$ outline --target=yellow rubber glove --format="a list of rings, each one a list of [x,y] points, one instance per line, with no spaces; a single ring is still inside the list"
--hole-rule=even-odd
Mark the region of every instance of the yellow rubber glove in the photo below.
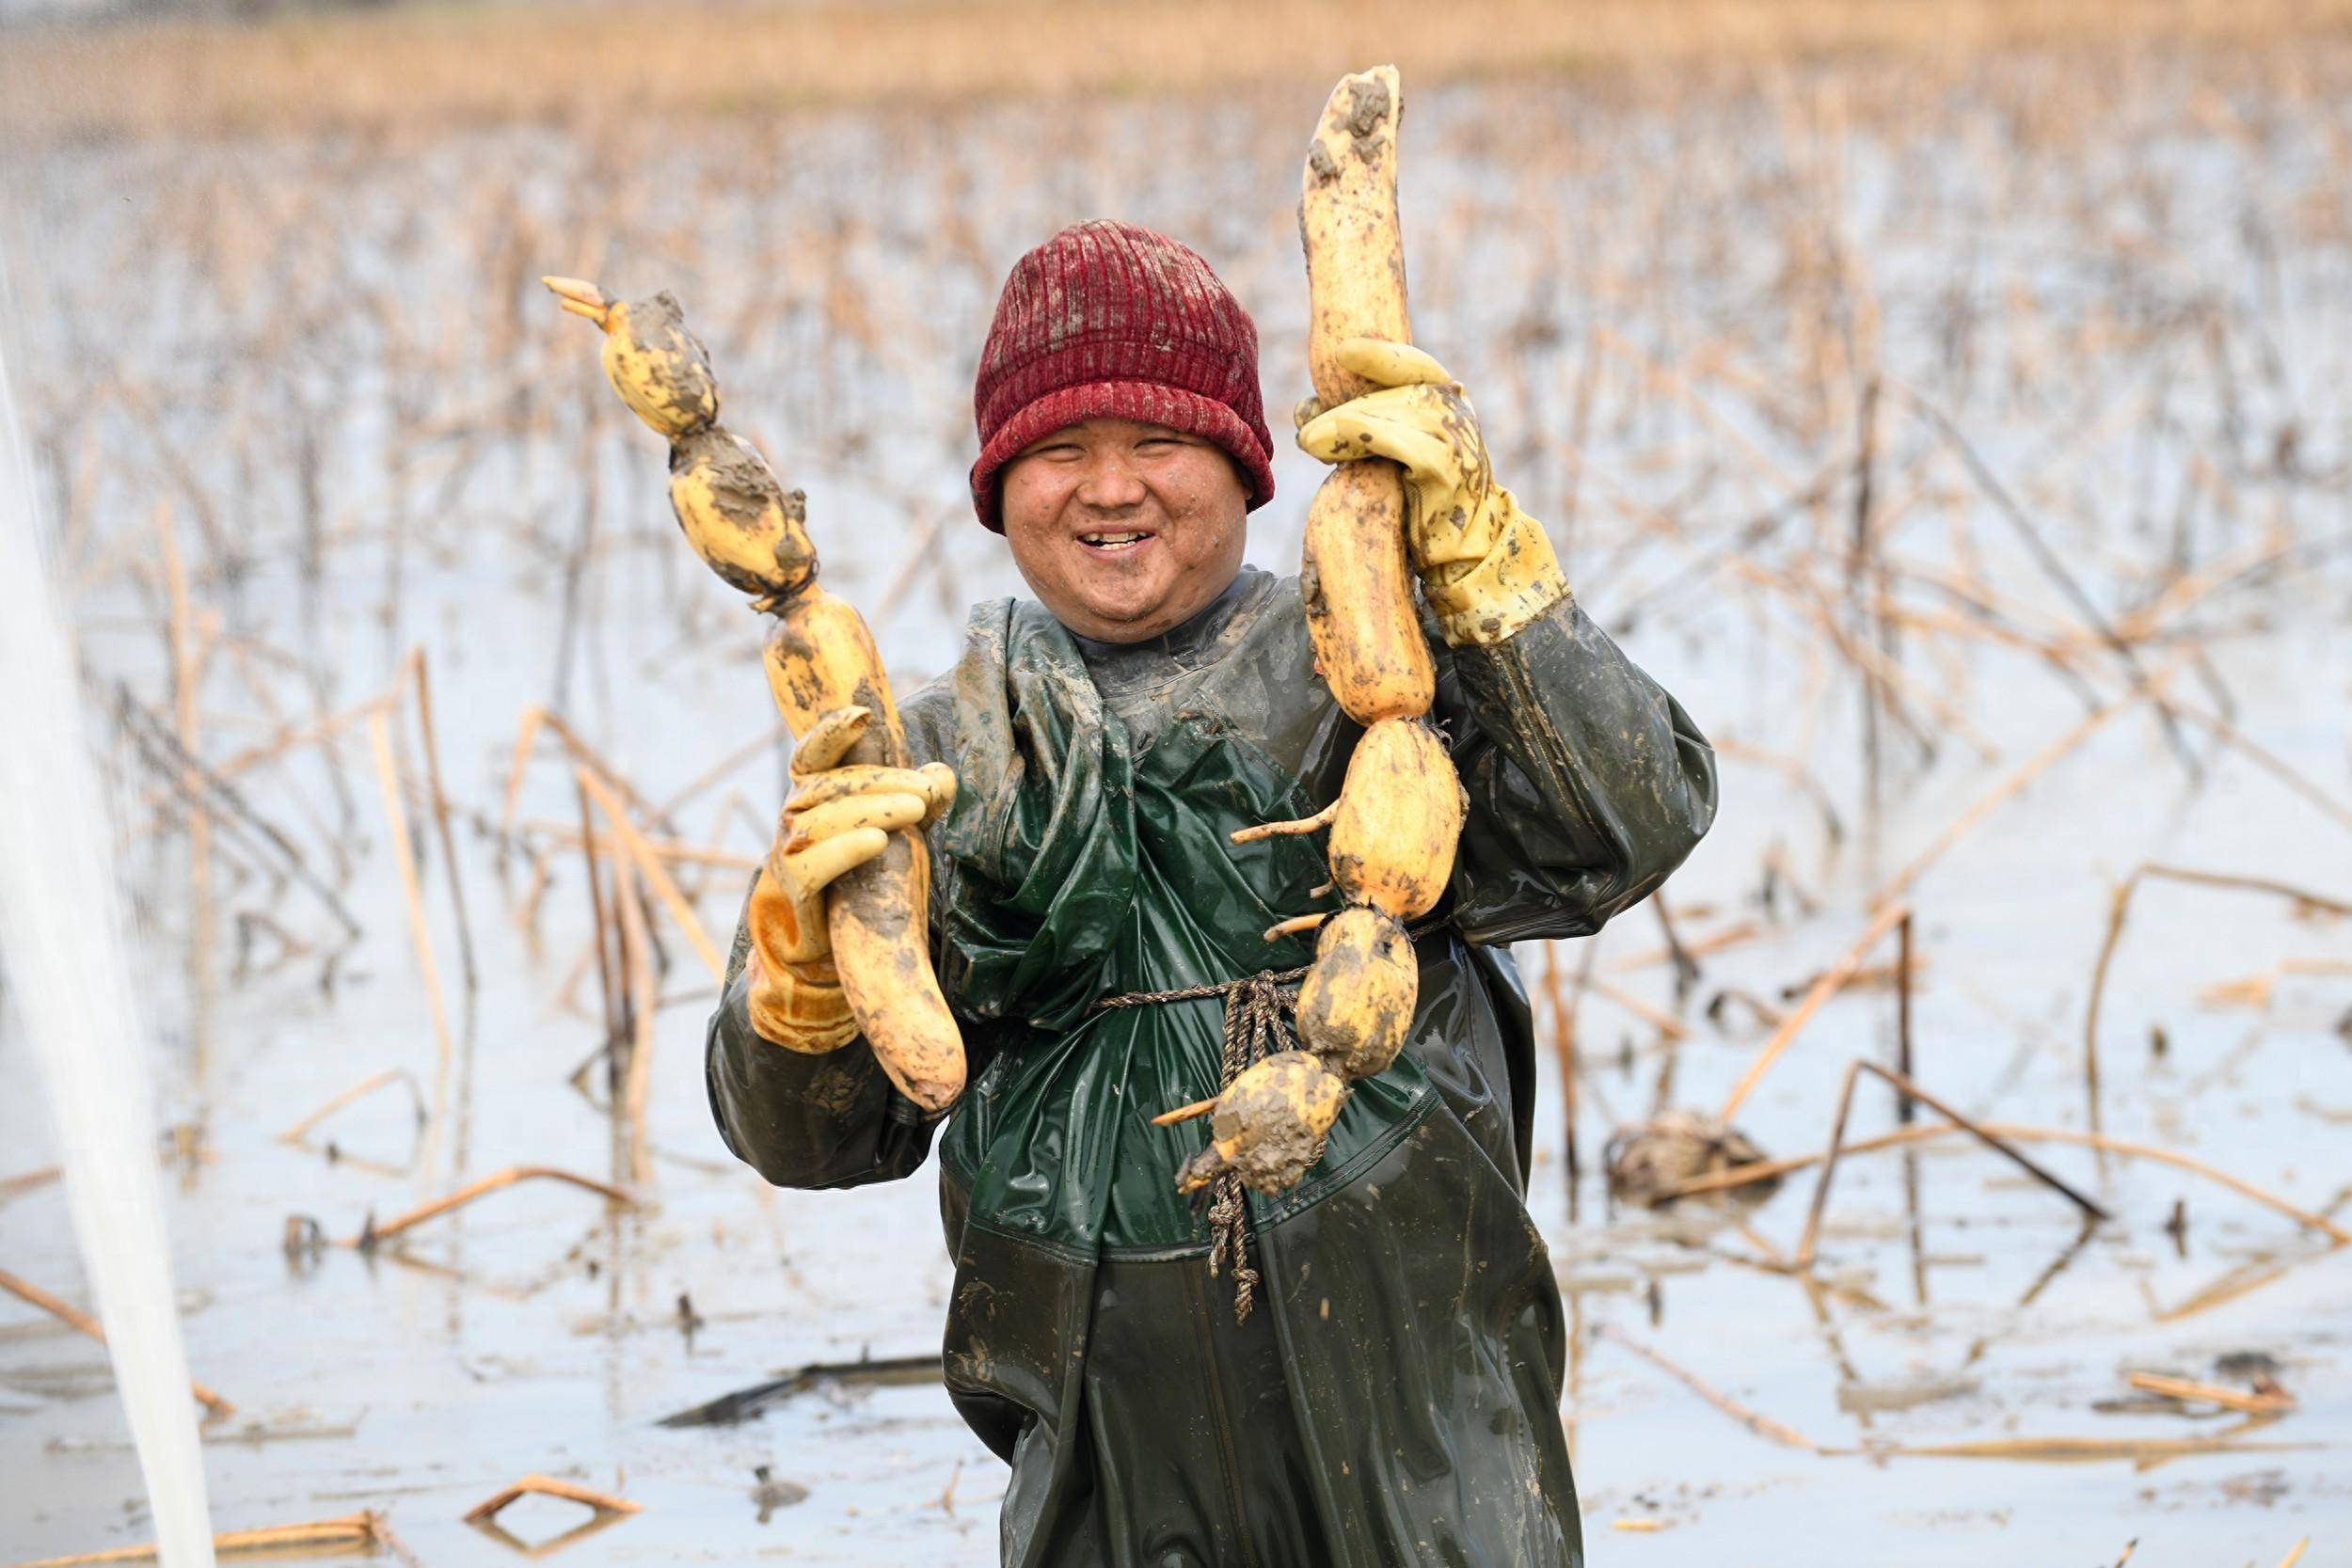
[[[790,1050],[815,1053],[837,1049],[859,1031],[833,963],[823,892],[840,875],[880,855],[892,830],[921,828],[946,810],[955,798],[956,777],[944,763],[911,768],[839,764],[869,722],[870,709],[852,705],[829,712],[800,740],[789,767],[797,787],[786,803],[777,833],[751,896],[748,917],[750,942],[745,963],[750,1022],[761,1037]]]
[[[1519,511],[1510,492],[1495,483],[1474,413],[1462,388],[1435,358],[1412,346],[1372,338],[1348,339],[1336,350],[1343,365],[1378,388],[1330,409],[1302,404],[1297,444],[1311,455],[1330,464],[1380,456],[1394,461],[1405,469],[1406,539],[1410,558],[1449,644],[1488,644],[1505,640],[1569,590],[1542,526]]]

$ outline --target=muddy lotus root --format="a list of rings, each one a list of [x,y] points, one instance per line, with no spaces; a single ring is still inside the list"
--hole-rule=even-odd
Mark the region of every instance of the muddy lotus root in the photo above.
[[[707,353],[686,327],[679,303],[666,293],[637,302],[611,302],[593,283],[548,277],[564,309],[596,323],[607,333],[601,364],[626,405],[671,443],[671,498],[681,529],[712,571],[776,618],[763,653],[771,696],[796,736],[804,736],[824,716],[852,705],[869,710],[870,721],[841,759],[848,764],[906,765],[904,731],[870,631],[856,609],[816,585],[817,557],[805,532],[803,497],[786,492],[758,451],[717,423],[719,394]],[[926,1111],[943,1111],[961,1095],[967,1070],[960,1032],[939,990],[927,951],[928,857],[918,829],[891,831],[883,854],[841,875],[827,891],[827,917],[835,968],[859,1027],[895,1085]]]
[[[1441,736],[1426,721],[1435,694],[1434,666],[1418,613],[1406,542],[1404,476],[1393,462],[1376,458],[1336,464],[1310,505],[1299,588],[1316,667],[1343,711],[1364,726],[1337,801],[1311,818],[1241,830],[1234,842],[1327,828],[1331,886],[1345,907],[1326,923],[1297,1003],[1298,1031],[1320,1075],[1287,1068],[1312,1086],[1311,1105],[1332,1085],[1329,1111],[1335,1118],[1349,1081],[1386,1069],[1404,1044],[1418,996],[1418,969],[1404,924],[1435,907],[1450,879],[1468,802]],[[1317,406],[1329,407],[1373,388],[1340,361],[1338,345],[1356,336],[1410,341],[1396,191],[1396,136],[1403,103],[1393,66],[1343,77],[1324,107],[1303,170],[1300,224],[1310,288],[1309,359]],[[1216,1144],[1185,1170],[1240,1168],[1246,1150],[1281,1148],[1287,1157],[1258,1159],[1244,1177],[1266,1192],[1295,1182],[1306,1167],[1289,1158],[1303,1122],[1297,1101],[1244,1087],[1246,1073],[1216,1101]],[[1269,937],[1316,924],[1313,915],[1277,925]]]
[[[1179,1191],[1190,1192],[1231,1171],[1252,1189],[1270,1196],[1294,1187],[1316,1159],[1346,1097],[1346,1084],[1307,1051],[1289,1051],[1269,1055],[1240,1074],[1219,1098],[1214,1114],[1211,1147],[1186,1163],[1177,1177]]]

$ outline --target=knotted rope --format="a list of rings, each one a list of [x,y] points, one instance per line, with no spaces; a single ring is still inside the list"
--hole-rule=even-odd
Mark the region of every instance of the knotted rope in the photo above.
[[[1098,1009],[1224,997],[1221,1090],[1231,1087],[1239,1075],[1265,1056],[1292,1047],[1297,981],[1308,973],[1308,965],[1282,972],[1263,972],[1233,980],[1155,992],[1135,992],[1100,1000]],[[1261,1276],[1247,1259],[1248,1218],[1243,1185],[1237,1173],[1228,1169],[1212,1182],[1208,1216],[1211,1228],[1210,1274],[1216,1278],[1229,1259],[1234,1272],[1236,1324],[1247,1323]]]

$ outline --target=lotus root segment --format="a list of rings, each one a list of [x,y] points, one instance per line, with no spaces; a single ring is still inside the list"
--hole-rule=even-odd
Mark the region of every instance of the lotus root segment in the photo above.
[[[1314,1160],[1345,1096],[1348,1080],[1385,1069],[1400,1047],[1417,1002],[1418,972],[1402,923],[1434,906],[1449,880],[1465,806],[1446,749],[1423,719],[1434,699],[1434,668],[1417,616],[1406,551],[1402,472],[1389,460],[1373,459],[1336,465],[1310,506],[1300,594],[1318,668],[1345,713],[1365,726],[1331,816],[1329,856],[1333,883],[1349,907],[1326,923],[1296,1005],[1300,1033],[1310,1049],[1274,1054],[1237,1077],[1215,1103],[1213,1143],[1179,1173],[1179,1189],[1191,1190],[1231,1169],[1262,1194],[1292,1187]],[[1402,101],[1393,66],[1344,77],[1330,96],[1308,150],[1299,215],[1310,289],[1309,364],[1317,401],[1327,408],[1374,388],[1339,362],[1338,345],[1355,336],[1410,341],[1396,195],[1396,137]],[[1244,832],[1310,831],[1321,817]]]
[[[609,301],[596,285],[580,279],[550,277],[543,280],[568,310],[591,320],[605,332],[601,362],[609,380],[629,409],[671,442],[670,492],[675,513],[690,542],[712,570],[732,587],[772,602],[813,578],[817,560],[805,531],[803,497],[784,491],[767,463],[749,443],[718,424],[720,395],[706,348],[685,325],[681,307],[667,291],[633,303]]]
[[[1293,1187],[1319,1157],[1347,1094],[1346,1084],[1306,1051],[1288,1051],[1269,1055],[1238,1075],[1218,1099],[1213,1119],[1213,1143],[1179,1172],[1178,1189],[1189,1192],[1230,1171],[1261,1194],[1275,1195]]]
[[[1368,904],[1401,921],[1410,921],[1435,906],[1450,878],[1465,813],[1462,787],[1440,737],[1423,720],[1392,718],[1373,725],[1359,742],[1346,773],[1329,839],[1328,859],[1336,888],[1349,904]]]
[[[742,593],[768,597],[786,596],[811,580],[817,558],[805,531],[805,498],[801,491],[785,492],[770,467],[749,441],[715,424],[675,439],[672,446],[670,493],[675,513],[691,545],[723,580]]]
[[[947,1008],[929,960],[926,913],[930,880],[926,847],[914,830],[896,830],[882,855],[844,874],[829,888],[826,903],[834,959],[849,1003],[883,1069],[907,1098],[930,1112],[951,1105],[964,1087],[965,1061],[959,1029]],[[847,705],[865,705],[875,717],[842,759],[845,764],[907,766],[904,730],[867,626],[853,607],[812,583],[783,604],[766,644],[764,663],[776,705],[796,736],[804,734],[825,714]]]
[[[720,577],[776,617],[763,658],[774,702],[796,736],[803,736],[827,713],[854,704],[873,716],[844,762],[904,766],[905,735],[871,633],[854,608],[814,585],[818,561],[805,531],[803,498],[784,489],[755,448],[718,425],[719,393],[707,352],[687,327],[677,300],[665,292],[646,300],[618,304],[585,279],[543,278],[567,309],[604,330],[603,369],[627,406],[671,442],[671,497],[680,524],[693,546]],[[898,1089],[926,1112],[943,1111],[961,1094],[966,1069],[961,1037],[930,965],[927,938],[928,857],[918,829],[890,831],[883,854],[838,877],[825,895],[828,927],[846,998],[876,1056]]]
[[[1327,408],[1374,388],[1338,361],[1337,345],[1350,337],[1370,336],[1406,343],[1410,340],[1402,240],[1397,203],[1397,135],[1402,108],[1398,71],[1391,65],[1343,77],[1333,90],[1310,145],[1302,179],[1300,227],[1310,285],[1309,366],[1316,395]]]
[[[1417,1004],[1419,967],[1412,944],[1402,924],[1376,909],[1357,905],[1342,911],[1321,927],[1316,958],[1300,985],[1295,1012],[1298,1034],[1307,1048],[1341,1077],[1349,1081],[1376,1074],[1389,1067],[1404,1043]]]
[[[606,374],[625,404],[657,433],[673,439],[711,426],[719,417],[720,398],[706,348],[684,325],[682,309],[675,297],[665,291],[647,299],[611,306],[601,358]]]
[[[1302,603],[1318,666],[1343,710],[1360,724],[1426,713],[1434,701],[1435,674],[1428,644],[1416,614],[1403,528],[1403,494],[1394,467],[1384,460],[1340,464],[1327,475],[1310,505],[1300,581]]]

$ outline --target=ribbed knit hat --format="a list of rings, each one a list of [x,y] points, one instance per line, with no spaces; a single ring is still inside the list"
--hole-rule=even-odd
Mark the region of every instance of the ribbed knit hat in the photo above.
[[[1204,261],[1188,247],[1149,230],[1118,221],[1095,220],[1067,228],[1017,261],[1000,296],[976,379],[975,412],[981,451],[969,475],[974,502],[981,523],[1001,533],[996,477],[1007,463],[1040,437],[1090,418],[1114,417],[1166,426],[1213,441],[1232,455],[1248,481],[1251,511],[1273,497],[1272,444],[1261,404],[1255,325]]]

